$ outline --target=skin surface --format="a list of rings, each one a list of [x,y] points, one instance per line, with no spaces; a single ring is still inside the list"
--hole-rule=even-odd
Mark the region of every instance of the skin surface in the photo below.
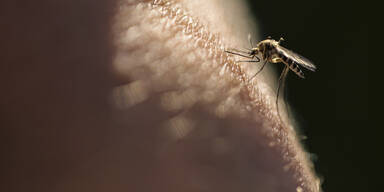
[[[3,13],[10,26],[5,32],[7,38],[1,46],[2,79],[1,86],[6,92],[1,95],[2,130],[6,136],[3,148],[10,153],[2,164],[5,175],[2,180],[1,191],[141,191],[145,192],[210,191],[261,191],[265,192],[290,191],[320,191],[320,182],[314,175],[307,155],[303,150],[289,121],[280,122],[274,104],[275,97],[273,76],[268,69],[250,83],[248,78],[254,70],[251,65],[239,65],[234,62],[237,58],[222,51],[227,47],[247,47],[246,34],[250,31],[245,6],[236,1],[149,1],[129,0],[127,1],[96,3],[92,1],[51,3],[42,1],[36,4],[26,4],[22,9],[11,1],[5,4]]]

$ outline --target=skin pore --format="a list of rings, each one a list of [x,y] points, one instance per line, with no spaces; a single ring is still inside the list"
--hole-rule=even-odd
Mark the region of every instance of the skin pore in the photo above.
[[[6,180],[5,191],[138,191],[174,192],[205,191],[261,191],[265,192],[292,191],[320,191],[320,181],[314,174],[307,154],[301,146],[293,126],[278,119],[275,105],[274,76],[268,69],[251,81],[247,81],[254,71],[253,65],[234,63],[238,58],[224,52],[225,47],[247,47],[247,35],[250,29],[244,5],[237,1],[214,0],[176,1],[123,0],[116,3],[95,3],[87,0],[82,3],[67,1],[60,4],[59,10],[49,12],[58,5],[40,2],[47,10],[39,12],[27,7],[22,14],[33,15],[31,26],[41,29],[41,33],[33,33],[22,36],[17,24],[9,32],[10,38],[0,50],[9,50],[2,62],[10,65],[1,85],[10,91],[2,95],[2,106],[7,112],[5,118],[7,141],[14,151],[9,157],[5,173],[10,175]],[[27,20],[17,17],[17,22],[27,26]],[[10,5],[9,10],[15,10],[17,6]],[[12,11],[4,14],[12,15]]]

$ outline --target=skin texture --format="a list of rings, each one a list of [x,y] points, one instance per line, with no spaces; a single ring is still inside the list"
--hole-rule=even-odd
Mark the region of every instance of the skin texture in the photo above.
[[[5,175],[1,191],[155,191],[160,192],[187,191],[261,191],[265,192],[284,191],[320,191],[320,183],[313,173],[311,164],[288,120],[283,123],[279,120],[274,103],[275,98],[273,76],[268,69],[250,83],[248,78],[254,70],[251,65],[239,65],[234,62],[237,58],[222,51],[228,46],[247,47],[246,34],[250,31],[243,5],[235,1],[147,1],[131,0],[127,1],[96,3],[90,1],[74,2],[26,4],[22,10],[13,2],[6,3],[4,14],[10,26],[6,31],[7,38],[2,45],[2,87],[7,91],[1,95],[2,130],[6,136],[4,147],[9,154],[2,164]],[[236,14],[230,17],[228,10],[237,10]]]

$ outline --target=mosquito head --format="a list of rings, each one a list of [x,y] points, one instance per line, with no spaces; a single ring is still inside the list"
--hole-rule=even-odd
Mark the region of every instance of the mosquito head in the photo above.
[[[259,48],[257,47],[253,48],[252,48],[249,53],[249,55],[252,55],[253,56],[258,54],[259,52]]]

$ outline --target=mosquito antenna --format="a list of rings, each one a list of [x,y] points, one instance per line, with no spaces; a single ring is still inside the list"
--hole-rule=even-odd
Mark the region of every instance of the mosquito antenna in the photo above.
[[[251,48],[254,48],[252,41],[252,37],[250,33],[248,35],[248,40],[251,46]]]
[[[246,53],[248,54],[253,50],[248,48],[242,48],[245,49],[249,52]],[[244,51],[243,50],[243,52],[244,52]]]
[[[253,50],[248,48],[243,48],[239,49],[232,49],[233,51],[241,53],[248,55],[250,56],[248,57],[250,57],[254,56],[252,54]]]
[[[236,52],[243,53],[249,55],[251,50],[252,49],[245,48],[243,48],[247,50],[243,50],[236,48],[232,48],[228,50],[232,50]]]
[[[280,115],[279,107],[278,102],[279,104],[279,100],[280,90],[283,89],[284,91],[285,81],[286,77],[289,71],[289,67],[287,66],[286,65],[282,72],[279,78],[279,82],[277,91],[276,102],[276,107],[278,114],[279,117],[282,122],[282,119]]]
[[[258,71],[259,72],[257,72],[248,80],[250,81],[255,77],[261,72],[268,62],[266,61],[265,60],[262,66]],[[258,57],[257,58],[260,60]]]

